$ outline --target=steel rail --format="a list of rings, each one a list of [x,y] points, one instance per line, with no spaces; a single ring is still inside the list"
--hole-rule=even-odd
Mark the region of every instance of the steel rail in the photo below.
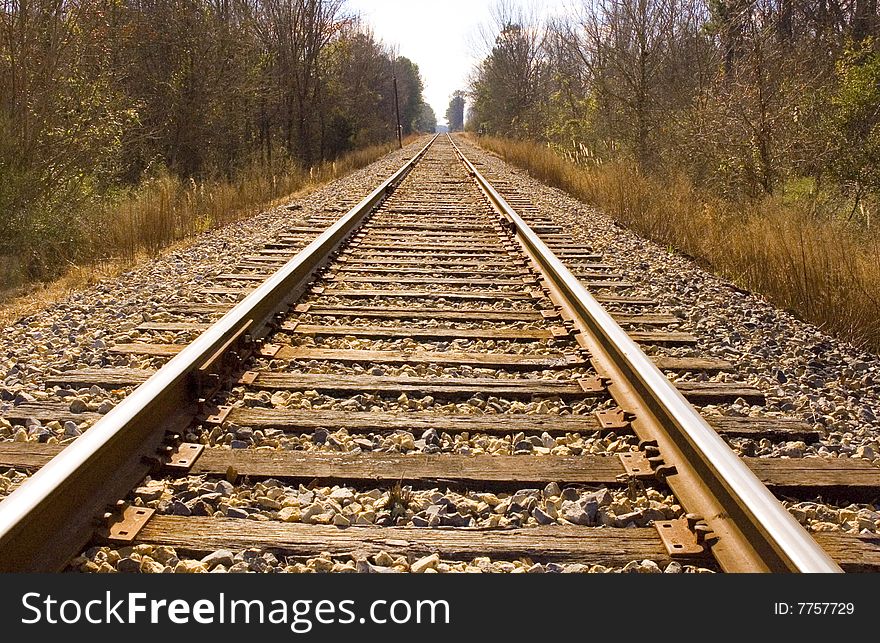
[[[619,405],[635,412],[632,428],[642,440],[655,441],[665,464],[675,468],[664,478],[684,508],[703,519],[713,534],[712,552],[724,571],[733,572],[843,572],[840,568],[727,445],[640,348],[614,320],[467,158],[449,136],[456,152],[492,205],[515,230],[515,236],[542,275],[551,297],[580,332],[575,337],[590,353],[592,362],[599,373],[610,377],[609,390]]]
[[[436,139],[436,134],[417,154],[301,251],[108,413],[0,503],[0,572],[38,572],[59,570],[87,544],[105,507],[122,497],[150,471],[149,459],[154,458],[168,430],[183,430],[195,415],[198,393],[197,372],[246,334],[254,337],[264,334],[270,320],[303,292],[315,273],[407,175]]]

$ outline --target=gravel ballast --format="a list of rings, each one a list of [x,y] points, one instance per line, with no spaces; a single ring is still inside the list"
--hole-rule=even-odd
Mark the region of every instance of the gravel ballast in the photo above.
[[[704,408],[705,414],[797,417],[826,433],[820,442],[728,439],[736,452],[761,457],[860,458],[880,465],[880,359],[836,339],[699,268],[692,262],[615,225],[611,219],[555,189],[547,187],[480,149],[464,144],[466,155],[485,164],[487,177],[508,180],[511,190],[524,195],[575,239],[591,246],[623,279],[636,285],[626,294],[657,300],[659,312],[674,314],[685,321],[673,329],[694,334],[700,342],[692,349],[649,347],[649,353],[723,358],[735,364],[736,374],[674,374],[670,378],[745,382],[767,394],[766,406],[751,406],[742,401]],[[139,323],[181,320],[171,309],[207,286],[253,288],[254,282],[211,282],[287,227],[313,225],[325,209],[345,210],[425,144],[422,140],[297,201],[212,232],[77,293],[45,311],[9,325],[0,341],[0,413],[22,403],[61,400],[74,412],[108,413],[130,390],[45,388],[44,376],[75,368],[125,367],[158,368],[167,358],[111,354],[112,344],[143,341],[185,344],[193,339],[193,331],[135,331]],[[146,480],[130,499],[167,514],[217,516],[337,525],[405,525],[425,528],[459,526],[496,528],[551,524],[587,524],[610,528],[642,527],[680,515],[681,509],[667,492],[650,489],[635,498],[624,489],[540,491],[523,498],[528,506],[510,499],[516,494],[459,493],[440,488],[408,491],[410,506],[400,515],[390,516],[388,489],[359,490],[347,487],[291,487],[274,480],[219,491],[217,479]],[[672,563],[664,568],[651,561],[635,561],[619,569],[592,564],[563,565],[479,558],[468,561],[393,556],[345,557],[338,554],[299,559],[256,550],[218,551],[197,558],[171,548],[141,545],[127,548],[93,547],[74,560],[69,569],[90,572],[507,572],[690,572],[711,571]],[[636,449],[636,436],[579,434],[551,435],[424,434],[407,432],[349,434],[346,430],[293,434],[273,430],[259,431],[229,423],[221,427],[195,426],[185,439],[219,447],[353,452],[548,455],[612,454]],[[444,415],[481,415],[501,413],[587,415],[614,402],[587,398],[569,404],[560,399],[517,401],[481,395],[454,403],[429,396],[323,395],[315,391],[255,391],[238,385],[225,393],[226,402],[255,407],[347,411],[429,411]],[[451,341],[286,337],[281,342],[317,348],[434,351],[450,350],[545,355],[561,350],[563,342]],[[810,530],[880,533],[880,507],[874,504],[830,505],[816,498],[785,501],[787,509]],[[286,372],[429,376],[506,377],[502,370],[428,365],[344,365],[318,361],[291,361],[256,359],[255,371],[282,365]],[[0,440],[68,444],[88,429],[90,422],[0,422]],[[532,305],[519,299],[492,305],[402,298],[381,300],[382,305],[526,310]],[[350,300],[325,295],[305,299],[323,305],[371,306],[380,300]],[[0,499],[23,481],[26,473],[9,469],[0,476]],[[590,368],[530,372],[538,380],[590,375]],[[595,515],[585,520],[580,513],[592,494],[603,495]],[[231,296],[200,296],[199,301],[232,302]],[[351,288],[387,288],[389,284],[357,282]],[[354,317],[345,323],[376,325],[374,320]],[[207,314],[186,319],[207,322],[218,316]],[[411,327],[430,327],[433,321],[417,321]],[[481,324],[495,329],[515,325]]]
[[[225,272],[290,226],[324,226],[312,219],[327,216],[326,209],[334,209],[339,214],[359,200],[413,155],[427,141],[421,140],[341,179],[316,189],[305,197],[199,236],[183,246],[141,263],[126,273],[75,293],[44,311],[24,318],[4,328],[0,346],[0,413],[22,402],[47,399],[58,391],[47,391],[43,384],[45,376],[74,368],[96,368],[110,366],[153,368],[160,366],[165,360],[138,356],[112,355],[108,349],[112,344],[135,340],[135,329],[141,322],[174,319],[166,311],[175,305],[191,301],[191,294],[203,288],[215,275]],[[37,423],[26,426],[9,427],[0,423],[0,441],[11,441],[22,428],[29,439],[52,443],[57,436]],[[117,394],[93,387],[70,396],[79,398],[89,411],[97,411],[104,402],[118,402],[128,391],[121,391]],[[173,343],[184,343],[191,337],[184,333],[166,333],[159,336]]]

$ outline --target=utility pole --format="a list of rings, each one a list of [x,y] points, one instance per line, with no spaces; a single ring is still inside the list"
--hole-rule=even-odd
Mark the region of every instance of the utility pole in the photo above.
[[[401,150],[402,148],[402,129],[400,121],[399,105],[396,72],[396,63],[397,55],[396,51],[392,50],[392,72],[396,121],[398,143]]]

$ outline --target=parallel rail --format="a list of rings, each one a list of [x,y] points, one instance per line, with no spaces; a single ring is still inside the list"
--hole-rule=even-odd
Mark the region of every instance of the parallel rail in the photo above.
[[[0,571],[52,571],[60,569],[87,544],[95,531],[95,517],[135,486],[150,471],[151,461],[169,433],[180,433],[197,413],[199,400],[207,396],[225,367],[225,354],[252,352],[269,330],[275,316],[287,310],[306,289],[311,280],[426,154],[436,136],[413,158],[174,357],[113,410],[0,503]],[[666,484],[674,491],[724,571],[840,572],[840,568],[781,505],[635,343],[449,138],[454,150],[542,278],[545,291],[576,330],[575,340],[588,351],[597,373],[611,381],[607,387],[618,404],[634,415],[630,423],[646,448],[661,455]],[[432,253],[431,245],[416,250],[427,261]],[[478,242],[468,251],[473,258],[482,257]]]
[[[59,569],[87,543],[94,530],[93,519],[104,512],[104,508],[126,494],[150,469],[148,460],[154,457],[168,432],[180,431],[194,417],[200,392],[199,370],[210,367],[225,352],[257,340],[265,330],[267,322],[300,294],[314,274],[390,192],[399,184],[433,143],[433,138],[422,150],[169,362],[71,445],[0,503],[0,571],[51,571]]]
[[[583,347],[591,352],[594,365],[600,373],[612,379],[610,388],[615,399],[635,414],[631,425],[641,439],[656,441],[665,464],[675,470],[664,478],[684,506],[704,520],[717,539],[711,550],[725,571],[842,572],[840,568],[767,489],[666,377],[515,211],[456,147],[456,151],[492,204],[515,227],[515,236],[545,279],[551,296],[581,333],[577,336]]]

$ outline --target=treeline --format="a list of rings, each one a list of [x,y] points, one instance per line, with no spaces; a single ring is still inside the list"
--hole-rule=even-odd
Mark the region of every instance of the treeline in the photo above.
[[[769,195],[810,196],[812,206],[869,227],[880,189],[880,63],[877,0],[588,0],[571,16],[542,23],[504,4],[497,9],[486,56],[473,77],[469,128],[498,136],[547,141],[581,163],[630,160],[644,172],[668,176],[683,173],[695,185],[732,199],[760,199]]]
[[[397,138],[393,81],[396,76],[402,134],[434,130],[437,121],[422,97],[422,84],[416,64],[391,52],[345,8],[343,0],[0,0],[0,230],[0,257],[18,256],[30,277],[49,277],[81,253],[83,232],[95,205],[117,197],[146,178],[169,176],[192,182],[232,179],[244,172],[270,174],[311,166],[350,150]]]

